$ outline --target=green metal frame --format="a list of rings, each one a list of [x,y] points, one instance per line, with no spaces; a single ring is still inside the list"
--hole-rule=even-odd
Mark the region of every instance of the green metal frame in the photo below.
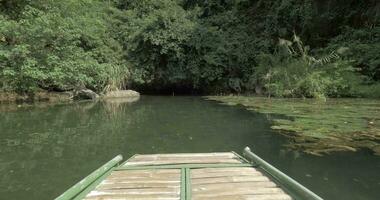
[[[271,165],[252,152],[249,147],[246,147],[243,152],[244,157],[245,156],[251,161],[256,164],[258,168],[262,169],[267,174],[274,179],[274,181],[283,186],[283,189],[287,191],[293,198],[301,200],[323,200],[323,199],[302,185],[276,168]]]
[[[186,184],[185,182],[186,188],[186,200],[190,200],[191,198],[192,191],[191,190],[191,181],[190,168],[186,168],[185,170]]]
[[[114,168],[111,168],[110,170],[100,177],[95,181],[91,184],[85,189],[73,198],[72,200],[81,200],[83,199],[92,191],[104,180],[111,174]]]
[[[250,163],[247,159],[237,153],[233,151],[231,152],[237,157],[244,163]],[[252,164],[251,165],[254,167]]]
[[[128,161],[134,158],[139,155],[141,154],[135,154],[120,164],[120,166],[121,166],[125,165]]]
[[[181,184],[180,188],[181,186],[180,196],[180,200],[186,200],[186,170],[185,168],[181,168]]]
[[[107,172],[111,172],[114,167],[119,164],[122,159],[123,159],[121,155],[119,155],[114,158],[93,172],[85,178],[70,188],[65,192],[55,199],[56,200],[71,200],[73,199],[79,194],[83,191],[87,189],[90,185],[94,185],[93,183],[97,181],[102,177],[106,177]]]

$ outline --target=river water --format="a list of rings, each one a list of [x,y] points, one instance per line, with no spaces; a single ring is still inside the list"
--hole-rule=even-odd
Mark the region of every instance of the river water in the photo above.
[[[240,153],[245,146],[250,146],[253,151],[278,168],[326,199],[338,200],[380,200],[380,156],[374,156],[365,151],[353,153],[337,153],[322,157],[313,156],[294,151],[289,151],[284,145],[291,141],[270,129],[270,122],[267,115],[247,111],[243,108],[219,105],[215,102],[204,100],[200,97],[180,97],[142,96],[140,100],[132,103],[119,101],[105,102],[85,102],[55,105],[41,104],[22,106],[0,105],[0,199],[15,200],[45,200],[53,199],[72,185],[118,154],[122,154],[125,159],[137,153],[204,152],[235,151]]]

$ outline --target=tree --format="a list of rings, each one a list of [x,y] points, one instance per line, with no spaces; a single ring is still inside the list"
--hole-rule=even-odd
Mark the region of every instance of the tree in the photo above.
[[[0,72],[1,88],[22,92],[30,92],[39,88],[50,90],[67,90],[85,86],[100,91],[110,83],[112,72],[126,67],[121,58],[121,48],[110,34],[108,17],[104,3],[96,1],[83,0],[79,1],[43,1],[43,4],[27,5],[22,12],[19,19],[15,20],[10,19],[5,16],[0,17],[0,35],[2,39],[0,45]]]

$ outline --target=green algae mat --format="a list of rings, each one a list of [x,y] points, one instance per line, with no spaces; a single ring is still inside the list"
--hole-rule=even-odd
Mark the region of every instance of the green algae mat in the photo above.
[[[287,144],[291,148],[301,150],[307,153],[318,155],[336,151],[356,151],[360,149],[368,149],[380,156],[380,100],[368,99],[329,99],[325,101],[310,99],[294,99],[272,98],[257,97],[237,96],[209,96],[205,98],[211,100],[215,100],[227,105],[242,105],[248,110],[266,114],[268,118],[273,122],[272,129],[278,130],[278,132],[292,138],[293,143]]]

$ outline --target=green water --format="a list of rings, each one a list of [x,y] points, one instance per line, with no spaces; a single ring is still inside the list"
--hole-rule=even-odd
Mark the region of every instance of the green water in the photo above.
[[[339,153],[322,157],[318,157],[288,150],[282,145],[290,141],[270,129],[271,124],[266,118],[271,116],[246,111],[242,108],[219,105],[215,102],[205,101],[198,97],[165,97],[143,96],[139,101],[132,103],[112,102],[86,102],[54,106],[41,104],[33,106],[16,107],[7,105],[0,105],[0,199],[15,200],[44,200],[52,199],[105,162],[118,154],[123,154],[126,159],[136,153],[202,152],[223,151],[232,151],[241,152],[245,146],[250,146],[259,155],[326,199],[365,200],[380,199],[380,156],[372,156],[369,152]]]

